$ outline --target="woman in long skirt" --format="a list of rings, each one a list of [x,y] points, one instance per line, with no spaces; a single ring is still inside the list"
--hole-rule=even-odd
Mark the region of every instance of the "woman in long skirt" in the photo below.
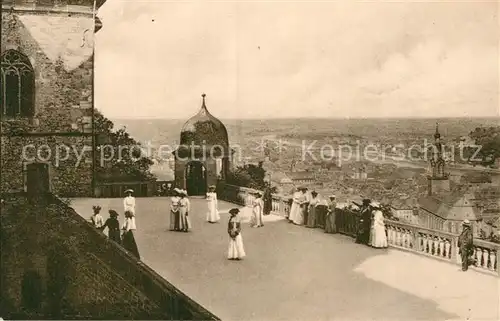
[[[171,196],[170,217],[170,230],[173,231],[179,231],[179,203],[180,199],[179,194],[180,190],[176,188],[175,188],[173,192],[174,193],[172,197]]]
[[[304,205],[306,201],[306,196],[305,194],[307,189],[303,187],[300,187],[298,192],[294,194],[294,196],[291,214],[290,215],[290,219],[294,224],[298,225],[302,225],[304,222]]]
[[[382,211],[380,210],[380,206],[377,202],[372,202],[371,206],[375,209],[373,215],[372,226],[370,236],[370,240],[369,245],[375,248],[387,248],[388,246],[387,235],[386,235],[384,219]]]
[[[309,209],[308,213],[307,222],[305,222],[307,227],[311,228],[315,228],[316,226],[316,207],[319,203],[318,193],[316,191],[312,191],[311,194],[311,200],[309,204]]]
[[[255,192],[257,193],[254,193],[255,198],[253,201],[253,207],[251,221],[251,226],[254,227],[260,227],[264,226],[263,221],[263,211],[264,203],[263,205],[262,194],[259,192]]]
[[[190,203],[189,199],[187,197],[187,191],[183,190],[182,189],[180,193],[179,208],[179,225],[180,231],[187,232],[191,229],[190,218],[189,220]]]
[[[215,223],[219,221],[220,217],[218,209],[218,204],[217,195],[215,191],[216,187],[212,185],[212,186],[209,187],[209,191],[206,196],[206,197],[208,204],[207,221],[210,223]]]
[[[134,230],[135,232],[135,226],[133,226],[132,219],[133,215],[130,211],[126,211],[128,212],[125,212],[125,221],[122,230],[124,231],[123,235],[122,244],[124,248],[132,254],[138,259],[140,260],[140,257],[138,249],[133,232]]]
[[[336,217],[335,213],[336,209],[336,199],[335,195],[331,195],[330,197],[330,201],[328,207],[325,224],[325,233],[329,233],[332,234],[337,233],[336,222]]]
[[[246,256],[244,248],[243,241],[241,233],[241,222],[240,218],[238,214],[240,209],[234,208],[229,211],[229,213],[231,216],[228,223],[229,244],[228,251],[228,260],[240,260]]]
[[[102,232],[107,226],[108,230],[108,238],[120,244],[121,242],[120,229],[120,225],[118,220],[118,216],[119,216],[117,212],[113,210],[109,210],[109,214],[110,216],[106,221],[103,226],[99,228]]]
[[[264,205],[263,208],[263,215],[268,215],[271,213],[272,209],[272,192],[271,185],[269,182],[264,191],[263,200]]]

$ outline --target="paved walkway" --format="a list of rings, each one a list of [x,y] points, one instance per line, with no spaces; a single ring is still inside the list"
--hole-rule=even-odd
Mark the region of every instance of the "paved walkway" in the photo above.
[[[248,257],[242,261],[230,261],[225,258],[228,240],[227,231],[227,210],[235,205],[219,201],[222,219],[220,224],[205,223],[206,205],[204,199],[192,199],[192,209],[191,218],[194,230],[190,233],[168,232],[169,199],[165,198],[137,199],[137,240],[143,261],[184,292],[223,320],[475,320],[499,320],[500,279],[472,271],[465,273],[457,266],[410,253],[393,250],[376,250],[354,243],[350,237],[326,234],[320,230],[294,226],[274,215],[267,217],[263,228],[251,228],[244,223],[242,234]],[[71,206],[88,218],[91,214],[91,207],[95,204],[102,205],[105,218],[110,207],[122,213],[122,199],[75,199]]]

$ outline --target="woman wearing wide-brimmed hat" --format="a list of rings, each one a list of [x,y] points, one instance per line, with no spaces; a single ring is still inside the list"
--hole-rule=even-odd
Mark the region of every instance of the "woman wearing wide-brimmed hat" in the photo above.
[[[467,271],[469,266],[475,264],[476,262],[475,258],[473,258],[474,252],[473,235],[470,221],[466,219],[462,223],[462,227],[463,229],[461,233],[458,238],[458,242],[459,254],[461,258],[462,268],[463,271]]]
[[[180,198],[179,203],[179,230],[183,232],[187,232],[191,229],[191,225],[189,216],[190,208],[190,202],[188,198],[188,194],[186,190],[181,190],[179,194]]]
[[[333,234],[337,233],[336,218],[337,205],[336,196],[332,194],[329,197],[328,209],[326,214],[325,221],[325,233],[328,233]]]
[[[170,230],[173,231],[178,231],[180,230],[179,225],[179,215],[180,203],[179,205],[180,199],[180,192],[181,190],[177,188],[174,188],[173,192],[173,195],[170,200],[171,200],[170,213]]]
[[[228,224],[228,232],[230,239],[229,238],[228,259],[231,260],[240,260],[246,256],[244,248],[243,241],[241,233],[241,222],[240,218],[238,214],[240,209],[234,208],[229,211],[230,217]]]
[[[106,221],[104,224],[100,229],[102,232],[107,226],[108,230],[108,238],[120,244],[121,243],[120,228],[119,222],[118,219],[119,214],[115,211],[113,210],[109,210],[109,214],[110,216]]]
[[[103,226],[104,222],[103,217],[100,215],[101,207],[97,205],[98,206],[93,206],[93,214],[90,219],[95,228],[100,228]]]
[[[131,214],[135,214],[135,205],[136,205],[135,201],[135,197],[133,197],[133,195],[134,191],[132,189],[128,189],[124,191],[125,195],[126,195],[123,202],[124,206],[124,211],[129,211],[133,213]]]
[[[372,226],[370,230],[369,245],[375,248],[387,248],[388,244],[383,214],[381,210],[381,205],[377,202],[371,202],[370,206],[373,210]]]
[[[289,220],[293,223],[297,225],[302,225],[304,222],[304,207],[307,200],[306,196],[307,188],[302,186],[297,188],[298,191],[293,195],[293,200],[292,207],[290,211],[290,213]]]
[[[219,221],[220,217],[218,209],[218,203],[216,191],[216,187],[215,185],[211,185],[210,187],[209,185],[209,190],[206,196],[208,206],[208,210],[207,214],[206,219],[209,223],[215,223]]]
[[[124,231],[122,239],[122,243],[124,248],[132,254],[138,259],[140,259],[140,257],[136,241],[135,242],[134,231],[136,230],[135,225],[132,224],[132,220],[133,216],[131,212],[126,210],[125,215],[125,222],[122,229]]]
[[[315,228],[316,226],[316,207],[319,203],[319,199],[318,194],[316,191],[312,191],[311,194],[311,199],[309,205],[307,220],[305,223],[306,226],[310,228]]]
[[[262,193],[261,193],[257,191],[253,193],[254,198],[252,204],[252,214],[250,223],[252,227],[260,227],[264,226],[263,221],[263,208],[264,206],[262,198]]]

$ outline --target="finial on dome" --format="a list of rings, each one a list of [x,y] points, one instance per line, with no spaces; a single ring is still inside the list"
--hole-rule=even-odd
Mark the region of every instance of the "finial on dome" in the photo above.
[[[204,93],[200,96],[202,96],[202,108],[206,108],[205,101],[206,94]]]

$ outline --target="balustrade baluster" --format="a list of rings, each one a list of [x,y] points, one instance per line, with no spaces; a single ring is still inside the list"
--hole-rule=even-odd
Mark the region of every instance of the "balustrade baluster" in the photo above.
[[[396,227],[396,245],[399,246],[400,246],[401,242],[401,234],[399,228]]]
[[[389,226],[388,229],[388,243],[394,245],[395,243],[395,233],[394,228],[393,226]]]
[[[449,258],[451,258],[450,251],[451,245],[448,239],[445,239],[444,249],[445,253],[444,257]]]
[[[428,240],[428,235],[424,234],[423,233],[424,241],[424,253],[431,253],[431,246],[429,238]]]
[[[439,239],[439,256],[441,257],[445,257],[444,248],[444,240],[441,236]]]
[[[432,248],[433,246],[432,253],[432,254],[438,256],[438,248],[439,244],[438,237],[434,237],[432,243]]]
[[[490,250],[489,257],[489,261],[490,263],[488,267],[491,271],[495,271],[496,257],[496,251],[492,250]]]
[[[481,252],[481,262],[478,261],[478,265],[482,268],[487,269],[488,263],[489,253],[488,249],[483,249],[482,247]]]
[[[477,264],[476,264],[477,266],[481,266],[482,254],[482,249],[478,247],[476,247],[475,250],[475,256]]]

